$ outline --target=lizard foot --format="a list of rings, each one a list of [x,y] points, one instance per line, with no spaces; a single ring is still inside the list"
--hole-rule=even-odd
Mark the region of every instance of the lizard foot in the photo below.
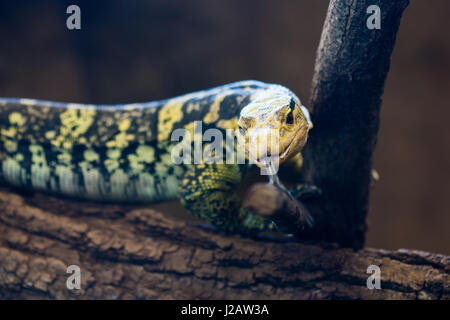
[[[322,193],[322,191],[317,187],[313,185],[310,185],[301,184],[294,186],[290,191],[291,195],[298,200],[302,201],[303,200],[307,200],[319,197]]]

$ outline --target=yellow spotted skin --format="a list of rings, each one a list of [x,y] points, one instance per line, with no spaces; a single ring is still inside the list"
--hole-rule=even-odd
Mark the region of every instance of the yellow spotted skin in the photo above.
[[[211,128],[236,130],[244,140],[242,133],[254,127],[261,128],[268,127],[282,129],[281,146],[285,157],[297,154],[306,141],[307,132],[311,126],[308,115],[302,111],[300,101],[292,92],[282,86],[255,81],[241,81],[160,101],[119,105],[89,105],[28,99],[6,98],[0,99],[0,183],[26,189],[89,200],[113,202],[148,203],[179,198],[189,211],[224,231],[252,235],[258,232],[276,228],[272,222],[253,215],[240,207],[240,202],[232,193],[251,166],[234,164],[174,164],[170,153],[179,141],[171,141],[171,134],[175,129],[184,128],[194,133],[194,121],[202,120],[202,133]]]

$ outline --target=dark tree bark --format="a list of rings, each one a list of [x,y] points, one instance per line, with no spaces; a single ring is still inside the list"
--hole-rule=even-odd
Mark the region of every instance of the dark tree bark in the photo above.
[[[199,230],[185,222],[173,220],[151,209],[79,202],[40,195],[25,197],[4,190],[0,190],[0,298],[68,298],[91,299],[97,298],[126,299],[185,299],[189,298],[210,299],[319,299],[333,298],[364,299],[450,299],[450,256],[405,250],[394,251],[365,249],[358,252],[328,244],[280,243],[257,241]],[[73,263],[81,268],[81,290],[68,290],[66,268]],[[369,265],[376,265],[381,267],[381,290],[369,290],[366,285],[369,276],[366,272]]]
[[[408,4],[408,0],[331,0],[318,51],[312,87],[311,103],[314,126],[305,150],[304,178],[307,183],[315,185],[322,189],[323,194],[319,202],[307,206],[317,221],[316,228],[306,237],[313,239],[336,241],[341,245],[360,249],[364,243],[372,164],[372,154],[375,146],[378,129],[379,113],[384,84],[389,68],[392,51],[403,11]],[[381,29],[367,29],[366,22],[368,17],[367,8],[371,5],[378,5],[381,11]]]
[[[372,164],[372,155],[376,141],[382,92],[390,64],[390,60],[402,14],[408,4],[408,0],[331,0],[318,51],[312,87],[311,105],[313,122],[315,126],[311,132],[309,141],[304,152],[304,180],[308,183],[318,186],[323,192],[321,200],[307,206],[317,222],[316,227],[306,237],[311,239],[335,241],[342,245],[360,249],[364,243]],[[365,24],[369,16],[366,9],[371,5],[378,5],[381,11],[381,29],[368,29]]]
[[[321,187],[324,196],[315,202],[305,204],[315,217],[317,227],[303,237],[315,240],[302,243],[258,241],[206,231],[147,208],[81,202],[38,194],[25,196],[6,189],[0,189],[0,298],[91,299],[95,298],[148,299],[186,298],[245,299],[323,299],[328,298],[393,299],[450,299],[450,257],[411,250],[394,251],[366,249],[356,251],[338,246],[361,247],[363,243],[372,154],[377,130],[380,99],[400,18],[407,1],[331,1],[320,46],[313,86],[312,106],[315,126],[305,154],[306,169],[305,180]],[[366,6],[377,3],[382,9],[382,30],[365,29]],[[66,286],[68,265],[78,265],[81,269],[81,290],[69,290]],[[370,264],[381,268],[381,290],[369,290],[366,286]],[[295,222],[296,215],[277,212]]]

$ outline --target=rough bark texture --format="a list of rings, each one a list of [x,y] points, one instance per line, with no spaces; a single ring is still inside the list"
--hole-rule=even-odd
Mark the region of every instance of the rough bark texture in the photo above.
[[[390,65],[390,59],[403,10],[408,6],[408,0],[331,0],[318,51],[312,88],[311,107],[314,126],[304,153],[304,179],[307,183],[318,186],[323,192],[321,200],[308,206],[316,221],[316,228],[306,237],[311,239],[335,241],[344,246],[359,248],[363,246],[365,233],[373,150],[375,146],[379,119],[379,112],[384,84]],[[378,5],[381,12],[381,29],[368,29],[365,24],[369,16],[366,9],[371,5]]]
[[[0,190],[0,298],[77,298],[81,299],[108,298],[182,299],[191,298],[214,299],[314,299],[337,298],[383,299],[387,298],[410,299],[450,299],[450,257],[441,255],[407,250],[393,251],[366,249],[356,252],[348,248],[340,249],[336,246],[299,243],[278,243],[249,240],[235,236],[231,237],[200,230],[184,222],[172,220],[153,210],[136,207],[122,207],[64,200],[42,195],[26,197],[4,190]],[[81,268],[81,290],[68,290],[66,268],[73,263]],[[376,265],[381,267],[381,290],[369,290],[365,285],[369,276],[366,272],[368,265]]]

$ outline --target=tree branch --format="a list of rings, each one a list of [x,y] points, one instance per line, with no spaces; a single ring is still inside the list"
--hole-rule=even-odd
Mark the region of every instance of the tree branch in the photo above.
[[[311,95],[312,119],[315,126],[311,132],[309,141],[304,151],[304,181],[320,188],[323,194],[320,200],[307,206],[316,221],[316,227],[304,238],[320,240],[335,241],[342,245],[360,249],[364,243],[372,164],[372,154],[375,146],[378,127],[381,98],[386,77],[389,69],[390,59],[402,14],[409,0],[331,0],[317,55]],[[370,5],[379,5],[381,12],[381,29],[370,30],[365,26],[369,15],[365,12]]]
[[[140,207],[122,207],[61,199],[40,194],[25,197],[0,189],[0,298],[117,299],[245,299],[324,299],[329,298],[374,299],[396,298],[401,299],[450,299],[450,257],[407,250],[393,251],[366,249],[356,252],[350,249],[340,249],[330,245],[264,242],[212,233],[198,229],[184,222],[172,220],[153,210]],[[73,263],[81,268],[81,290],[66,289],[66,268]],[[366,272],[368,265],[378,265],[381,269],[381,290],[369,290],[366,285],[369,276]]]

